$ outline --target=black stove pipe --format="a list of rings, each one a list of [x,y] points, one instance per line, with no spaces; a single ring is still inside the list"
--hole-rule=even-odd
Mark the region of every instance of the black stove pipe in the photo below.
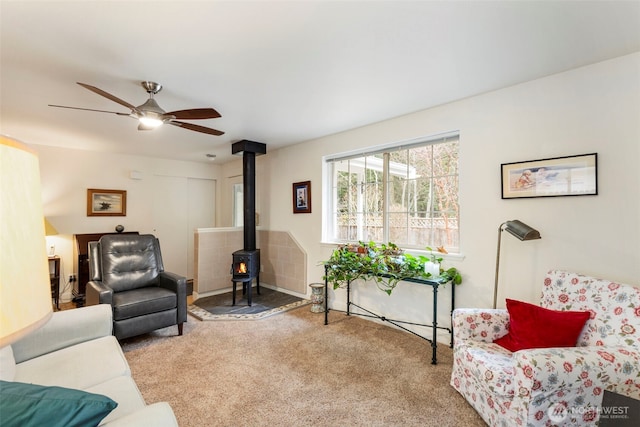
[[[244,246],[244,250],[249,251],[256,250],[256,217],[255,213],[256,203],[256,179],[255,156],[266,153],[266,144],[247,140],[242,140],[232,144],[232,154],[238,154],[242,153],[243,157],[243,198]]]
[[[243,200],[244,246],[244,250],[248,251],[252,251],[256,249],[256,232],[255,209],[256,200],[255,199],[255,153],[246,151],[243,154]]]

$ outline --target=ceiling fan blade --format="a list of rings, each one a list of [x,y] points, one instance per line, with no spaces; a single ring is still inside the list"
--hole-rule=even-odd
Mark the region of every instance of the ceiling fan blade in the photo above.
[[[212,108],[199,108],[195,109],[190,109],[174,111],[165,114],[175,116],[176,119],[186,120],[209,119],[218,118],[222,116],[214,109]]]
[[[137,108],[131,104],[109,93],[94,86],[78,82],[77,84],[93,92],[113,101],[130,109],[137,112]]]
[[[85,108],[77,107],[66,106],[60,105],[48,104],[48,106],[62,108],[79,110],[97,112],[109,113],[119,115],[125,116],[129,116],[132,114],[130,113],[126,113],[118,112],[103,110]]]
[[[203,133],[212,135],[219,136],[224,134],[224,132],[214,129],[188,123],[173,120],[166,123],[187,129]]]

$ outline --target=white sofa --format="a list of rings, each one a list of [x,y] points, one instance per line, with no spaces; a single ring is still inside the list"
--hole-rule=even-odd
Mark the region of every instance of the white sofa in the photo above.
[[[178,426],[177,421],[169,404],[164,402],[147,405],[132,378],[130,369],[118,341],[112,334],[112,320],[111,307],[107,305],[98,305],[54,313],[50,321],[41,328],[11,345],[1,349],[0,380],[14,382],[8,385],[22,383],[61,387],[80,390],[108,397],[116,402],[117,406],[100,422],[100,426]],[[9,415],[4,413],[3,418]]]
[[[540,307],[558,311],[589,311],[590,315],[580,332],[575,347],[522,349],[512,352],[492,342],[509,333],[510,317],[506,309],[455,309],[453,315],[454,339],[454,357],[451,385],[464,396],[490,426],[596,426],[602,413],[602,401],[605,390],[640,400],[640,288],[564,271],[551,271],[545,276]],[[564,324],[558,323],[546,333],[553,334],[554,328],[561,329]]]

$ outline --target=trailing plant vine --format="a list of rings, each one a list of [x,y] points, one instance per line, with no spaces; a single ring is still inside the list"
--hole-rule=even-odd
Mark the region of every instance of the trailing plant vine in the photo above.
[[[374,281],[380,289],[390,295],[400,281],[410,278],[427,279],[431,278],[431,273],[425,273],[424,264],[432,259],[440,261],[432,252],[431,257],[421,256],[415,256],[406,253],[394,243],[382,244],[378,245],[374,242],[367,243],[360,241],[357,245],[353,244],[340,245],[332,254],[330,259],[322,263],[326,266],[326,276],[322,278],[332,283],[334,289],[345,286],[349,283],[359,279]],[[457,285],[462,282],[462,277],[456,268],[450,268],[446,270],[441,269],[439,277],[443,283],[451,282]]]

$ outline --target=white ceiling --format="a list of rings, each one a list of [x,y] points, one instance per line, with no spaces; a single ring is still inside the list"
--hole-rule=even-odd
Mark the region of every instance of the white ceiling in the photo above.
[[[230,157],[230,144],[243,138],[267,143],[268,150],[313,139],[640,50],[640,1],[498,1],[494,2],[474,1],[254,1],[0,1],[0,132],[30,143],[206,162],[205,153],[217,154],[219,163]],[[125,112],[130,111],[75,84],[81,82],[94,85],[136,106],[148,99],[139,81],[154,80],[165,87],[155,100],[167,111],[210,106],[221,112],[222,118],[192,122],[227,132],[222,136],[212,136],[170,126],[140,133],[134,120],[116,115],[47,107],[52,104]]]

